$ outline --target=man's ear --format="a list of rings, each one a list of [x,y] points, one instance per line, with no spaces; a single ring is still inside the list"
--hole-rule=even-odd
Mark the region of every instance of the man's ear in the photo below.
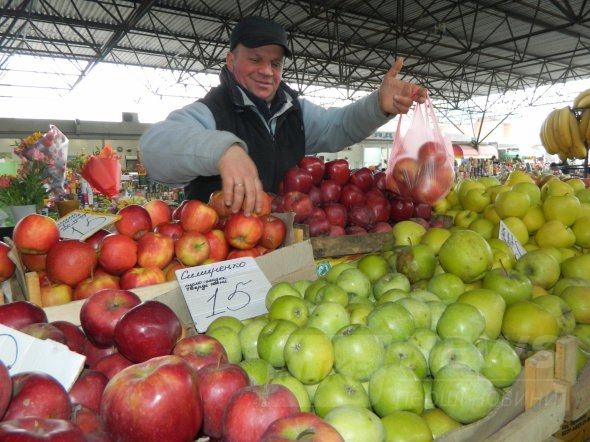
[[[226,55],[226,63],[230,72],[233,72],[233,66],[235,55],[232,51],[228,51],[228,52]]]

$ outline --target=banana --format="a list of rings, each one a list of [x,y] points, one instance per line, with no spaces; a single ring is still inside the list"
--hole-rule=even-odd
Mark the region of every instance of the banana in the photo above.
[[[574,108],[589,108],[590,106],[590,89],[586,89],[588,90],[583,91],[580,93],[578,95],[574,100]]]
[[[559,147],[554,138],[551,127],[551,119],[552,115],[550,113],[542,124],[541,131],[541,139],[545,148],[548,153],[553,155],[559,153]]]
[[[582,139],[582,141],[586,141],[586,134],[588,127],[589,122],[590,124],[590,109],[583,111],[579,124],[579,132]]]
[[[586,156],[586,150],[585,145],[579,132],[579,124],[573,112],[569,112],[570,117],[569,119],[570,133],[572,140],[572,151],[574,158],[580,159],[584,159]]]
[[[570,130],[570,115],[571,113],[569,107],[564,107],[558,110],[558,130],[560,138],[562,142],[563,149],[569,159],[573,156],[573,142]]]
[[[550,133],[558,149],[558,154],[566,158],[568,154],[568,149],[564,142],[560,133],[559,126],[559,109],[554,109],[550,114],[550,127],[548,127]]]

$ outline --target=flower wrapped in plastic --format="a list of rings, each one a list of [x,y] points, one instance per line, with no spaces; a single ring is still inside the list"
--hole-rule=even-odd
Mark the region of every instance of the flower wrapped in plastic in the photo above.
[[[121,189],[121,165],[118,156],[110,145],[105,145],[98,153],[90,156],[87,160],[82,168],[81,173],[82,177],[89,183],[94,191],[102,194],[110,198],[117,196]]]
[[[50,193],[58,198],[66,192],[64,186],[69,139],[54,125],[50,125],[49,130],[44,134],[37,132],[23,139],[19,145],[14,149],[14,153],[20,158],[23,163],[30,162],[41,162],[45,164],[46,184]]]

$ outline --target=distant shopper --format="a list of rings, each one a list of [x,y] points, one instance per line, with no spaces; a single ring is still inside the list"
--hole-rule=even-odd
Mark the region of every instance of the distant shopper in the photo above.
[[[173,112],[163,121],[152,126],[140,139],[141,156],[151,178],[168,185],[184,185],[187,198],[207,200],[212,191],[222,188],[226,204],[236,211],[243,207],[247,213],[260,208],[263,190],[276,192],[286,170],[296,164],[304,155],[322,152],[335,152],[364,139],[397,114],[407,113],[414,102],[424,103],[426,96],[425,88],[397,79],[404,60],[399,57],[383,78],[380,89],[359,100],[342,108],[323,108],[301,98],[282,81],[285,57],[291,57],[287,33],[278,23],[258,17],[246,17],[235,26],[230,37],[230,50],[226,56],[226,65],[220,73],[220,85],[212,89],[204,98]]]

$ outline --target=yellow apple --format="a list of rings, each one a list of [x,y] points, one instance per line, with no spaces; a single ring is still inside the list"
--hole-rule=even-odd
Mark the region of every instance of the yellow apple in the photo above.
[[[451,209],[451,204],[450,204],[448,199],[446,198],[441,198],[433,207],[434,212],[437,213],[441,214],[446,212]]]
[[[532,292],[532,299],[551,294],[546,290],[546,289],[537,285],[533,285]]]
[[[457,191],[455,190],[451,190],[447,195],[445,198],[446,198],[449,203],[450,207],[454,207],[459,205],[459,201]]]
[[[562,256],[561,262],[565,261],[565,260],[574,256],[578,256],[578,255],[582,254],[582,252],[574,247],[570,247],[564,248],[566,247],[560,247],[562,248],[558,248]]]
[[[543,203],[543,211],[546,220],[558,220],[567,226],[571,226],[578,217],[581,206],[578,198],[572,195],[561,195],[557,196],[548,196]]]
[[[495,199],[499,193],[505,192],[511,190],[510,186],[509,186],[505,184],[504,184],[493,186],[486,188],[486,192],[490,195],[490,200],[494,203]]]
[[[511,232],[517,238],[521,245],[526,244],[529,240],[529,234],[526,226],[524,222],[519,218],[511,216],[513,217],[506,217],[503,221]],[[499,225],[495,227],[494,237],[498,239]]]
[[[541,198],[543,201],[549,196],[572,195],[575,193],[573,188],[565,182],[558,179],[557,177],[546,182],[541,188]]]
[[[515,184],[519,182],[529,182],[534,183],[534,182],[533,178],[526,172],[521,170],[516,169],[518,170],[513,170],[509,175],[505,183],[509,185],[509,186],[513,186]]]
[[[483,216],[487,219],[491,221],[495,224],[499,223],[501,219],[498,215],[495,208],[494,203],[490,204],[485,208],[483,212]]]
[[[523,193],[525,193],[529,196],[530,202],[531,207],[535,207],[539,204],[541,197],[541,191],[538,185],[534,183],[528,182],[520,182],[513,185],[511,190]]]
[[[575,195],[580,201],[582,203],[590,203],[590,188],[584,188],[582,189],[576,190]]]
[[[580,247],[585,248],[590,248],[590,216],[583,216],[585,217],[578,218],[573,224],[571,228],[575,236],[575,244]]]
[[[435,227],[430,227],[422,237],[420,243],[425,244],[431,248],[436,256],[439,250],[442,245],[451,234],[451,233],[448,229]]]
[[[462,206],[463,202],[463,199],[468,190],[475,188],[485,189],[485,186],[483,184],[479,183],[473,179],[467,178],[457,184],[456,190],[458,197],[458,201]]]
[[[550,347],[557,339],[559,331],[559,327],[557,322],[553,315],[539,305],[531,301],[520,301],[507,307],[504,315],[502,327],[502,333],[507,340],[516,345],[525,345],[535,350],[546,348]]]
[[[535,242],[541,247],[555,247],[560,248],[564,247],[567,248],[573,246],[575,243],[576,237],[571,229],[560,221],[556,220],[550,220],[538,229],[535,235]]]
[[[497,195],[494,204],[498,216],[503,219],[509,217],[517,217],[519,218],[523,216],[531,205],[528,194],[510,190],[512,191],[503,192]]]
[[[582,202],[581,201],[580,209],[580,213],[579,211],[578,217],[586,216],[590,216],[590,203]]]
[[[494,257],[494,263],[493,268],[504,268],[509,269],[513,268],[516,262],[516,258],[513,251],[507,243],[497,238],[492,238],[488,240],[488,243],[492,249]]]
[[[455,215],[454,222],[455,226],[466,228],[478,217],[477,213],[470,210],[461,210]]]
[[[477,218],[469,224],[468,228],[475,231],[479,233],[487,240],[493,237],[496,226],[493,222],[488,219],[484,218]]]
[[[527,242],[527,243],[523,245],[524,249],[528,252],[539,249],[539,246],[533,242]]]
[[[485,189],[479,188],[470,188],[465,194],[462,200],[462,202],[464,209],[479,213],[483,212],[486,206],[491,203],[490,196],[485,191]]]
[[[571,178],[564,181],[568,184],[577,192],[579,190],[584,189],[586,188],[585,184],[583,180],[579,178]]]
[[[529,234],[535,233],[546,221],[542,208],[538,206],[530,207],[522,218],[522,220],[527,228]]]

